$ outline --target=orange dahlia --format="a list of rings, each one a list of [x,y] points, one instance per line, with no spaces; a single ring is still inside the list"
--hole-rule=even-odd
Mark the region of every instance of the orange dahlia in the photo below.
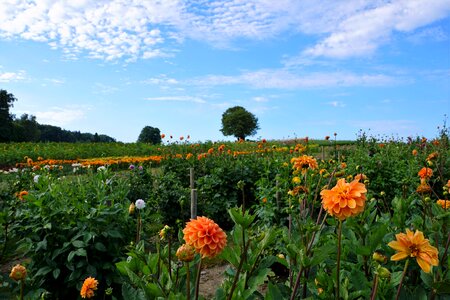
[[[16,193],[17,198],[23,201],[24,199],[23,197],[28,195],[28,191],[22,191],[18,193]]]
[[[391,257],[391,260],[396,261],[404,259],[410,257],[415,257],[417,262],[422,270],[428,274],[431,270],[431,266],[438,266],[439,262],[438,257],[438,251],[436,247],[431,246],[428,239],[425,239],[423,233],[417,229],[414,233],[408,229],[406,229],[406,234],[402,233],[396,234],[396,240],[389,243],[387,245],[397,251],[397,253]]]
[[[366,199],[366,194],[367,190],[364,184],[360,182],[356,179],[351,182],[347,183],[345,179],[341,177],[338,181],[335,187],[330,190],[322,190],[321,192],[323,208],[331,215],[336,217],[340,220],[344,220],[348,217],[354,216],[363,211]]]
[[[427,179],[432,177],[433,173],[432,169],[430,168],[423,167],[418,173],[419,177],[422,179]]]
[[[225,232],[212,220],[206,217],[197,217],[197,219],[192,219],[188,222],[183,230],[185,243],[197,249],[195,250],[203,256],[201,257],[213,257],[220,253],[226,245],[227,241],[227,236]]]
[[[94,291],[97,290],[98,281],[95,278],[89,277],[87,278],[86,278],[81,289],[80,294],[82,298],[92,298],[94,295]]]
[[[431,193],[432,191],[431,187],[427,182],[423,180],[419,186],[417,187],[416,192],[420,194],[424,194]]]
[[[318,168],[318,164],[315,158],[311,156],[305,155],[303,155],[299,157],[295,157],[291,159],[291,163],[293,164],[293,169],[302,171],[302,173],[305,173],[308,168],[310,169],[314,169]]]
[[[450,208],[450,200],[441,200],[441,199],[436,202],[436,203],[442,207],[442,208],[446,209]]]
[[[19,264],[18,264],[13,267],[9,276],[12,279],[16,281],[24,280],[26,278],[27,274],[27,269],[23,266]]]

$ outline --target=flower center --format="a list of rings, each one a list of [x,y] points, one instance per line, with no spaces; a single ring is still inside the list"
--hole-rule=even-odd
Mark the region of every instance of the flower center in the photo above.
[[[419,253],[419,249],[417,249],[415,245],[412,245],[409,247],[410,251],[410,257],[417,257]]]

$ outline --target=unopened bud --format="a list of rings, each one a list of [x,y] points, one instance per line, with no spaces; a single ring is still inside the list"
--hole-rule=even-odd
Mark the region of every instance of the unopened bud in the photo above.
[[[135,204],[133,203],[131,203],[128,210],[130,215],[133,215],[135,211]]]
[[[187,244],[183,244],[183,245],[179,247],[176,253],[177,258],[181,261],[186,262],[191,262],[194,258],[195,252],[193,247]]]
[[[380,278],[384,278],[386,279],[390,278],[391,274],[389,270],[388,269],[384,267],[379,267],[381,268],[378,268],[377,272]]]
[[[375,251],[372,256],[372,259],[380,263],[386,263],[387,259],[388,258],[381,253],[377,251]]]

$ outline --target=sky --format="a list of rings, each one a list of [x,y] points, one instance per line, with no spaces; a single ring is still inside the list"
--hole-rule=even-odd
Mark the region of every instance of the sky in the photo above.
[[[259,129],[252,139],[290,139],[307,137],[318,140],[337,133],[337,139],[355,140],[361,132],[377,138],[436,137],[450,114],[450,0],[301,0],[109,0],[0,0],[0,88],[12,93],[17,99],[10,111],[18,117],[25,113],[36,116],[38,123],[55,125],[68,130],[105,134],[123,142],[135,142],[144,126],[156,127],[167,136],[180,137],[190,135],[192,141],[234,141],[220,132],[222,115],[229,107],[242,106],[258,118]]]

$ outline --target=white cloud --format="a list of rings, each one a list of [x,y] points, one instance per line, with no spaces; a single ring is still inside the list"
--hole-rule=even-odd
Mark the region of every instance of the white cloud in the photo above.
[[[160,97],[149,97],[145,98],[145,100],[152,101],[159,101],[163,102],[170,101],[191,102],[203,104],[204,103],[206,103],[206,101],[201,98],[197,97],[187,96],[164,96]]]
[[[179,83],[177,79],[171,78],[164,74],[161,74],[161,75],[144,80],[141,82],[145,84],[156,85],[174,85]]]
[[[333,101],[326,103],[334,107],[345,107],[345,103],[344,103],[341,101]]]
[[[19,72],[1,72],[0,70],[0,82],[8,83],[9,82],[21,81],[26,79],[26,72],[22,70],[17,71]]]
[[[166,41],[161,32],[160,27],[173,26],[180,20],[180,10],[183,6],[176,0],[154,1],[125,1],[119,0],[109,1],[105,0],[93,1],[60,1],[56,0],[40,1],[23,1],[5,0],[0,7],[0,37],[6,38],[17,37],[33,41],[46,42],[53,48],[61,48],[69,55],[77,56],[80,52],[85,51],[90,57],[111,60],[125,57],[132,60],[166,55],[160,46]]]
[[[36,116],[38,122],[42,124],[48,124],[58,126],[64,126],[73,122],[84,118],[86,109],[80,108],[70,108],[52,107],[49,111],[39,111],[31,113]]]
[[[96,59],[115,60],[122,58],[128,61],[170,56],[174,53],[173,46],[188,38],[207,42],[215,46],[229,46],[232,42],[242,38],[260,40],[271,38],[286,32],[293,34],[301,33],[321,37],[320,41],[303,52],[306,57],[337,57],[341,58],[362,55],[369,55],[375,51],[396,32],[411,32],[448,16],[450,9],[450,2],[446,0],[375,0],[371,1],[351,0],[346,1],[324,0],[319,2],[315,0],[213,0],[209,1],[167,0],[161,1],[121,0],[73,1],[51,0],[3,0],[0,9],[0,38],[17,38],[48,43],[53,49],[61,49],[67,57],[75,59],[82,53]]]
[[[447,16],[450,10],[450,2],[445,0],[430,0],[426,1],[416,0],[399,0],[386,3],[382,2],[372,7],[366,7],[362,11],[357,11],[340,21],[336,22],[335,27],[329,30],[329,36],[324,39],[314,46],[305,50],[303,54],[309,56],[322,56],[340,58],[355,56],[370,55],[381,45],[388,41],[394,32],[410,32],[420,27],[428,25]]]
[[[252,100],[256,102],[268,102],[268,98],[267,97],[259,96],[255,96],[257,97],[253,97]]]
[[[95,83],[93,88],[95,94],[112,94],[120,90],[119,89],[118,87],[112,86],[100,83]]]
[[[341,72],[298,74],[293,73],[283,69],[265,69],[261,70],[244,72],[236,76],[211,75],[191,80],[189,83],[197,85],[209,86],[239,84],[249,85],[255,88],[268,89],[272,88],[277,89],[294,89],[317,88],[343,86],[382,86],[400,83],[404,79],[397,78],[382,74],[358,74],[347,72]]]

